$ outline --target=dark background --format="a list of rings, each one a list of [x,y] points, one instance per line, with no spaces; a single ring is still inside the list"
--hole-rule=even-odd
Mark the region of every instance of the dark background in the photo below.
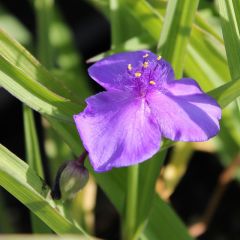
[[[197,220],[203,213],[213,193],[220,173],[224,170],[216,156],[201,152],[196,152],[190,162],[188,170],[171,198],[172,204],[175,209],[186,224],[190,224]],[[73,31],[77,48],[85,60],[110,48],[110,26],[108,21],[98,12],[85,1],[68,0],[68,1],[61,0],[56,2],[61,10],[67,22]],[[240,197],[239,184],[233,180],[227,187],[225,192],[218,206],[206,233],[199,238],[199,240],[240,240]],[[22,104],[8,93],[4,89],[0,88],[1,134],[1,143],[21,158],[24,159],[24,144],[22,114]],[[107,239],[119,239],[120,231],[120,221],[117,213],[102,191],[99,188],[97,197],[95,234],[99,237]],[[8,210],[13,216],[11,222],[18,233],[31,233],[28,210],[20,203],[3,189],[0,189],[0,195],[7,204]],[[16,1],[6,0],[0,0],[0,7],[2,5],[10,12],[18,18],[30,31],[35,39],[36,34],[34,14],[27,0]],[[36,113],[37,126],[41,145],[43,158],[44,160],[43,141],[43,135],[39,115]],[[7,228],[3,230],[0,223],[0,233],[8,232]]]

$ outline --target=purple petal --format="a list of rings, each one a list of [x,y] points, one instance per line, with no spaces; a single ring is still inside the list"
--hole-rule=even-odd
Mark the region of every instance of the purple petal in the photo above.
[[[219,120],[221,117],[221,109],[215,100],[206,94],[203,93],[198,85],[194,80],[188,79],[183,79],[170,84],[169,87],[165,93],[157,92],[158,91],[153,92],[146,97],[152,112],[159,124],[161,133],[165,137],[175,141],[205,141],[217,134],[220,128],[219,125]]]
[[[132,165],[143,161],[149,158],[159,150],[160,146],[161,136],[158,125],[152,118],[150,110],[144,99],[133,99],[132,96],[120,91],[113,91],[109,92],[103,92],[87,99],[88,105],[84,112],[74,116],[75,122],[84,145],[89,154],[90,160],[94,170],[100,172],[109,170],[114,167],[120,167]]]
[[[142,68],[142,65],[145,60],[150,62],[150,66],[154,66],[155,70],[154,70],[157,75],[163,80],[174,80],[174,73],[172,69],[170,64],[166,61],[164,59],[158,60],[156,55],[147,50],[141,50],[143,51],[128,52],[115,54],[105,58],[103,60],[99,61],[93,65],[88,69],[89,75],[98,83],[103,87],[108,90],[115,89],[123,89],[130,84],[128,77],[128,65],[131,64],[132,69],[137,69]],[[155,66],[158,64],[160,67],[156,69]]]
[[[180,80],[176,80],[168,82],[168,85],[166,86],[168,91],[172,93],[173,95],[178,96],[185,96],[195,94],[202,94],[203,92],[200,87],[196,81],[190,78],[183,78]]]

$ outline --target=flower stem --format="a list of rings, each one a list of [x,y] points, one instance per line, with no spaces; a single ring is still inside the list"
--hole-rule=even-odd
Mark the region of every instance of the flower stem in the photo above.
[[[42,63],[42,64],[50,70],[53,66],[53,56],[52,47],[50,41],[50,29],[52,24],[53,12],[54,4],[54,0],[34,0],[35,14],[36,14],[37,34],[38,41],[37,48],[38,52],[37,53],[39,59]]]
[[[120,6],[120,1],[118,0],[110,0],[110,11],[111,29],[111,40],[112,44],[111,48],[114,49],[121,43],[121,34],[122,24],[120,20],[120,14],[119,10]]]
[[[128,171],[127,188],[126,208],[125,211],[125,218],[123,235],[123,239],[129,240],[134,238],[133,237],[136,229],[137,211],[138,188],[139,167],[138,165],[134,165],[134,166],[129,167]]]

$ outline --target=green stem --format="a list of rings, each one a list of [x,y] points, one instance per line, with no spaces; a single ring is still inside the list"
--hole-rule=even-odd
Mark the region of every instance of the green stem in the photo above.
[[[25,146],[26,158],[28,163],[37,173],[40,177],[44,179],[44,174],[43,170],[42,163],[39,146],[39,143],[36,130],[35,122],[33,114],[33,112],[29,107],[24,104],[23,107],[23,114],[24,126]]]
[[[126,210],[125,215],[124,230],[123,235],[124,239],[128,240],[132,239],[135,233],[136,229],[137,212],[138,206],[137,207],[138,199],[138,184],[139,172],[139,168],[138,164],[133,166],[129,167],[128,171],[127,188]]]
[[[54,4],[54,0],[34,0],[34,5],[36,17],[37,31],[37,37],[38,41],[37,48],[37,54],[39,59],[45,67],[49,68],[48,69],[53,67],[53,58],[52,47],[50,41],[50,30],[52,21],[52,17],[53,13],[52,12]]]
[[[120,6],[120,1],[118,0],[110,0],[110,10],[111,28],[111,40],[112,44],[111,48],[114,49],[121,43],[121,31],[122,27],[120,18],[120,14],[119,10]]]

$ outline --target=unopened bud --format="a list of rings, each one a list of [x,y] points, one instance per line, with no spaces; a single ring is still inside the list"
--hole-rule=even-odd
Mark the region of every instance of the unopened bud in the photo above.
[[[83,161],[79,160],[73,160],[66,163],[59,168],[56,178],[53,190],[52,191],[52,195],[53,199],[60,199],[65,200],[74,198],[74,197],[86,184],[88,182],[89,176],[88,170],[84,167]]]

